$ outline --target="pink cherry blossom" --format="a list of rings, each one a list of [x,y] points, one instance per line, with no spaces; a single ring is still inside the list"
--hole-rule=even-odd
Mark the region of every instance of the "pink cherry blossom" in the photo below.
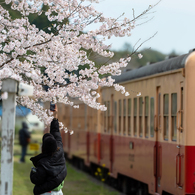
[[[139,60],[140,59],[144,56],[140,53],[138,55]]]
[[[98,102],[100,95],[96,90],[100,87],[112,87],[126,96],[130,95],[123,86],[116,84],[112,76],[121,74],[121,69],[127,66],[132,57],[121,58],[118,62],[107,62],[99,67],[91,59],[86,50],[90,50],[102,57],[112,58],[115,52],[109,51],[110,45],[105,45],[105,40],[115,37],[119,37],[130,36],[136,25],[136,20],[140,18],[152,8],[151,6],[141,14],[131,20],[123,15],[115,18],[106,17],[100,12],[94,9],[93,4],[98,2],[98,0],[81,1],[73,0],[36,0],[28,6],[29,1],[9,0],[5,0],[6,5],[11,3],[11,8],[20,12],[23,17],[16,19],[11,19],[9,12],[0,5],[0,89],[2,84],[2,79],[7,78],[12,78],[30,85],[34,86],[34,97],[17,97],[18,103],[31,109],[33,114],[36,114],[46,125],[50,123],[52,119],[52,113],[43,107],[39,102],[52,101],[70,105],[76,108],[80,107],[72,101],[72,98],[76,98],[95,109],[106,111],[106,107]],[[45,13],[49,21],[54,21],[58,25],[48,26],[49,30],[55,29],[56,33],[47,33],[37,28],[34,24],[30,24],[27,16],[32,13],[43,14],[41,9],[42,4],[47,5],[48,9]],[[85,28],[96,22],[97,28],[86,32]],[[60,123],[60,127],[66,132],[69,130]],[[99,77],[106,74],[110,74],[107,78]],[[62,21],[67,18],[69,22],[65,24]],[[47,92],[42,86],[49,86]],[[141,53],[137,57],[142,58]],[[75,133],[70,130],[70,134]]]

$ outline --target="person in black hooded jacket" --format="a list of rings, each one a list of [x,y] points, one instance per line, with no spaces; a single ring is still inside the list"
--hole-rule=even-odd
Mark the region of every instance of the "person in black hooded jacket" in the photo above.
[[[25,158],[28,144],[29,144],[29,142],[31,135],[30,137],[30,132],[28,130],[28,126],[26,122],[22,122],[22,127],[19,131],[19,142],[22,148],[20,149],[22,149],[21,154],[20,162],[24,162],[23,163],[25,162]]]
[[[50,192],[52,194],[62,194],[61,189],[63,187],[63,183],[65,178],[67,174],[67,172],[64,154],[62,140],[61,135],[59,131],[59,124],[58,119],[54,118],[51,123],[50,128],[50,133],[45,133],[42,139],[42,153],[30,159],[34,165],[36,167],[33,167],[30,174],[30,178],[32,183],[35,184],[33,191],[34,195],[38,195]],[[57,114],[55,115],[54,113],[54,117],[58,115]],[[58,192],[60,191],[61,193]]]

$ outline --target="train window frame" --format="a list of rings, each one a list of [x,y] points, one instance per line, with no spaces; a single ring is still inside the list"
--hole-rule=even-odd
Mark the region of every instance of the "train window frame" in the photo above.
[[[79,104],[79,110],[81,110],[79,113],[79,116],[78,125],[77,125],[79,130],[81,130],[85,129],[85,115],[86,114],[83,114],[82,110],[83,112],[84,110],[84,113],[85,113],[86,113],[85,110],[85,104]]]
[[[177,93],[172,93],[171,96],[171,133],[172,141],[177,141],[177,123],[176,125],[177,118]],[[176,100],[172,97],[174,97],[175,94],[176,96]],[[174,107],[175,105],[176,107]]]
[[[114,101],[114,120],[113,121],[114,125],[113,123],[114,127],[114,133],[117,134],[117,117],[118,119],[117,112],[117,101]]]
[[[103,129],[105,133],[107,130],[107,109],[104,113],[104,122]],[[105,107],[107,107],[107,102],[105,100],[104,103]]]
[[[163,132],[164,140],[167,141],[168,141],[169,133],[169,94],[164,94],[163,97]]]
[[[139,137],[142,137],[143,135],[143,97],[139,97]]]
[[[145,112],[144,117],[145,121],[144,125],[145,133],[145,137],[148,138],[149,136],[149,121],[150,123],[149,118],[149,96],[145,96],[144,100],[145,99],[144,103],[145,101],[144,110],[145,108],[144,114]]]
[[[181,88],[181,93],[180,91],[181,95],[181,104],[180,102],[181,110],[181,123],[180,121],[181,132],[183,132],[183,121],[184,119],[183,112],[184,104],[183,106],[184,102],[182,101],[184,101],[183,97],[184,99],[183,95],[184,97],[184,90],[182,86]]]
[[[93,110],[94,109],[90,108],[88,110],[88,131],[91,132],[93,131],[93,120],[94,122],[93,114]]]
[[[128,136],[131,136],[131,112],[132,108],[131,99],[130,97],[128,100]]]
[[[107,131],[109,134],[110,130],[110,117],[111,119],[110,110],[110,101],[107,101]]]
[[[84,126],[84,130],[87,131],[88,131],[88,124],[87,126],[88,122],[87,120],[88,120],[87,116],[88,112],[88,108],[86,104],[85,105],[85,115],[84,122],[85,120],[84,124],[85,122]],[[102,119],[101,122],[102,124]]]
[[[119,101],[118,106],[119,108],[118,113],[119,111],[118,118],[118,134],[121,134],[121,127],[122,123],[121,122],[122,118],[121,120],[122,116],[122,102],[120,98]]]
[[[97,117],[96,119],[97,114],[97,110],[96,109],[92,109],[92,116],[93,114],[92,118],[93,122],[91,123],[93,124],[92,127],[92,131],[95,132],[97,131],[97,120],[96,122]]]
[[[127,116],[126,112],[127,108],[126,110],[126,99],[123,99],[123,135],[126,135],[126,114]]]
[[[134,102],[133,106],[134,114],[133,127],[134,136],[137,136],[137,98],[138,97],[134,98]]]
[[[155,129],[154,124],[155,110],[155,101],[154,97],[151,97],[150,100],[150,137],[154,137],[154,127]],[[153,104],[153,109],[152,107]]]

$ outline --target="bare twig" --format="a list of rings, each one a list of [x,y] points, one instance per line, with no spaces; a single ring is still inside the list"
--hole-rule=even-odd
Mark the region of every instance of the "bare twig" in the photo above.
[[[144,41],[134,50],[132,52],[130,55],[130,57],[135,54],[140,47],[146,42],[153,38],[158,32],[155,33],[150,37]],[[136,44],[141,40],[140,38]]]

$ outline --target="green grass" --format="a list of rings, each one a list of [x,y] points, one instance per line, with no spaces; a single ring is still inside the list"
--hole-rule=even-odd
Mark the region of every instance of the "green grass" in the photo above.
[[[65,178],[65,183],[63,191],[64,191],[64,194],[71,195],[116,195],[120,194],[118,193],[114,190],[110,190],[104,185],[105,184],[98,181],[98,183],[95,178],[93,179],[89,176],[80,171],[78,171],[70,166],[72,165],[67,164],[68,172],[66,180]],[[94,182],[95,181],[97,182]]]
[[[76,169],[69,164],[67,162],[67,172],[68,172],[67,176],[65,180],[63,191],[64,195],[118,195],[119,193],[113,190],[109,190],[103,183],[99,182],[95,182],[86,174]],[[33,189],[34,185],[31,183],[30,178],[30,172],[32,165],[33,167],[31,160],[30,162],[30,157],[34,155],[33,151],[28,150],[28,154],[25,159],[26,159],[26,163],[19,163],[20,153],[20,147],[18,144],[17,140],[16,140],[14,148],[14,167],[13,188],[13,195],[32,195],[33,193]],[[40,137],[42,137],[42,135],[38,136],[39,135],[35,134],[36,140],[38,139],[40,142]],[[34,137],[32,134],[32,139],[34,139]]]
[[[108,188],[104,186],[104,184],[100,182],[93,182],[89,176],[84,173],[80,171],[78,171],[69,164],[67,162],[67,171],[68,173],[65,182],[63,190],[64,194],[69,195],[116,195],[120,194],[115,191],[108,190]],[[32,165],[31,161],[29,160],[30,156],[26,156],[26,163],[18,163],[19,157],[20,156],[15,156],[14,168],[13,189],[13,195],[32,195],[34,185],[30,182],[30,177],[29,179],[30,172]]]
[[[15,159],[14,165],[14,169],[13,186],[13,195],[32,195],[33,189],[33,185],[30,181],[30,172],[32,164],[31,163],[29,159],[29,156],[26,156],[26,163],[18,163],[19,159],[19,156],[15,156],[14,161]]]

